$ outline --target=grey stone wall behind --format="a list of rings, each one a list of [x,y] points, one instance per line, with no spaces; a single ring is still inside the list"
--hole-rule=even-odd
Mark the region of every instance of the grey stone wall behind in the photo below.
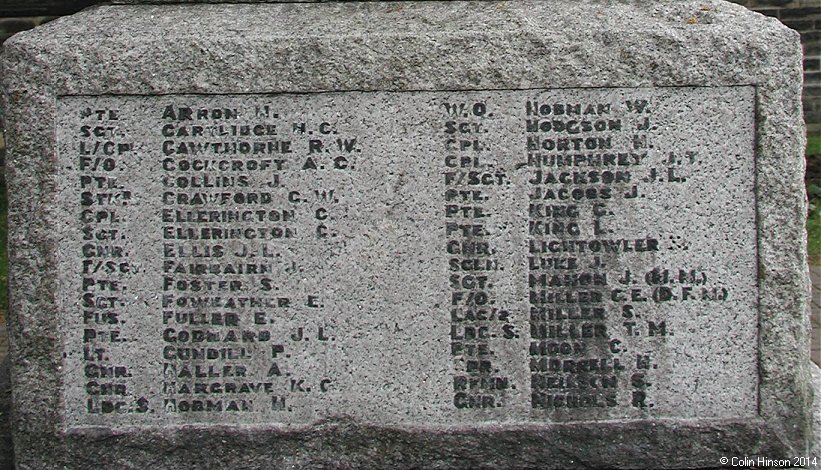
[[[30,29],[34,27],[56,18],[56,16],[31,16],[29,17],[8,17],[0,18],[0,41],[4,41],[9,37],[18,32]]]
[[[805,119],[812,131],[821,132],[821,0],[729,0],[735,3],[741,4],[755,11],[778,19],[787,26],[799,32],[801,36],[804,50],[804,105]]]

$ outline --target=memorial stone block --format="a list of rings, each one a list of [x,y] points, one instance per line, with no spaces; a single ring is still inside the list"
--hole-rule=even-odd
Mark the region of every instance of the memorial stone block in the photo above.
[[[152,5],[103,5],[14,37],[5,44],[3,66],[9,157],[12,352],[17,455],[20,468],[116,466],[127,468],[456,467],[617,467],[676,468],[718,466],[733,458],[810,459],[813,396],[808,348],[808,287],[803,223],[806,206],[802,183],[801,52],[798,35],[776,22],[723,1],[624,3],[580,2],[444,2]]]

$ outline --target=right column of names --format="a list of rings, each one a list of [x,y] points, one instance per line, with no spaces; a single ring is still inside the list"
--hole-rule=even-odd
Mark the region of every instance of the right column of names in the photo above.
[[[529,99],[524,103],[528,175],[528,232],[527,247],[530,341],[531,407],[561,419],[601,417],[604,409],[614,416],[648,414],[654,406],[653,384],[659,371],[656,354],[663,351],[666,338],[675,334],[676,325],[664,303],[725,301],[728,297],[727,289],[712,285],[707,273],[687,266],[664,265],[665,261],[687,259],[680,254],[690,248],[685,234],[667,224],[648,223],[654,212],[669,215],[674,208],[653,199],[658,195],[680,190],[699,163],[699,151],[672,147],[668,142],[656,148],[652,138],[664,130],[655,124],[653,100],[625,97],[621,100],[592,100],[587,102]]]

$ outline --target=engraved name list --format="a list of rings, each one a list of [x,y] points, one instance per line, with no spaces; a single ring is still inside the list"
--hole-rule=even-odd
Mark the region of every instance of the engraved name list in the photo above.
[[[195,424],[309,425],[319,419],[342,416],[373,423],[470,424],[625,419],[755,416],[756,406],[757,299],[754,179],[754,87],[504,90],[460,92],[348,92],[264,95],[71,96],[58,98],[58,168],[59,293],[64,350],[63,395],[65,427]]]

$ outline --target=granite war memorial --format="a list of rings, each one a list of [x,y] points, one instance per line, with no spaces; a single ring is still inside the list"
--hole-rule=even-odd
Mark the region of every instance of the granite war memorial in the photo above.
[[[801,50],[796,32],[730,2],[686,1],[611,3],[590,1],[273,3],[129,2],[97,6],[6,41],[3,68],[10,207],[10,321],[17,463],[20,468],[120,468],[507,467],[693,468],[732,465],[744,457],[813,466],[812,384],[808,347],[808,284],[803,222],[807,207],[802,184],[804,131],[801,115]]]

